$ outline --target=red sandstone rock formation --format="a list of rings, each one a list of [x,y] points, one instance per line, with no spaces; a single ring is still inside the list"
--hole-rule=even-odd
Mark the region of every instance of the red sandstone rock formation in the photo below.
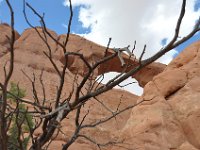
[[[49,103],[54,101],[55,95],[59,82],[59,78],[50,62],[43,52],[48,52],[48,49],[35,31],[34,29],[26,29],[22,34],[19,39],[15,43],[14,47],[15,55],[15,63],[13,75],[11,81],[18,83],[21,88],[26,89],[26,99],[33,99],[31,82],[28,79],[22,72],[23,70],[28,76],[33,77],[33,72],[36,77],[36,87],[38,91],[38,95],[39,99],[43,98],[42,88],[39,82],[39,77],[43,69],[43,81],[45,85],[47,99],[50,100]],[[138,96],[136,96],[130,93],[120,90],[114,89],[100,96],[99,99],[104,101],[110,108],[114,110],[117,109],[119,103],[121,98],[122,103],[119,108],[127,107],[131,103],[135,103]],[[99,137],[99,139],[109,140],[111,131],[122,129],[130,115],[130,111],[128,111],[118,117],[117,116],[117,120],[114,119],[104,125],[104,128],[102,132],[102,127],[98,127],[98,128],[89,132],[87,130],[85,131],[95,137]],[[82,114],[86,113],[88,109],[90,109],[90,113],[87,118],[87,123],[92,122],[98,120],[107,115],[111,113],[107,111],[96,101],[94,100],[85,105]],[[50,46],[53,53],[53,59],[61,70],[62,65],[60,62],[60,56],[62,55],[62,51],[58,49],[57,44],[48,38],[48,42]],[[64,120],[62,124],[62,130],[65,131],[68,136],[74,132],[74,123],[73,119],[75,115],[75,112],[70,114],[69,119]],[[67,95],[71,92],[73,83],[74,74],[69,70],[67,70],[66,75],[63,95]],[[8,53],[0,57],[0,70],[1,74],[0,77],[0,81],[4,80],[3,72],[3,68],[6,63],[9,59],[9,53]],[[60,149],[62,145],[66,140],[66,137],[61,134],[55,139],[51,148],[53,150],[55,146],[56,148]],[[83,144],[86,150],[88,146],[89,147],[96,147],[90,143],[86,142],[82,140],[78,140],[75,145],[71,146],[76,148]],[[57,40],[59,38],[55,32],[48,30]],[[42,132],[39,130],[33,134],[37,135]],[[40,34],[43,35],[41,29],[37,28]],[[5,27],[4,25],[0,25],[0,29]],[[76,37],[79,38],[79,36],[71,35]],[[70,45],[72,49],[74,45]],[[80,80],[83,77],[79,76]],[[74,43],[75,46],[77,43]]]
[[[10,47],[9,43],[10,41],[11,34],[10,30],[10,26],[9,25],[4,23],[5,24],[0,24],[0,34],[1,32],[0,37],[0,57],[1,57],[7,53],[9,51]],[[15,33],[15,39],[16,41],[19,37],[19,35],[16,31]]]
[[[105,142],[113,139],[126,140],[124,146],[129,148],[143,150],[168,150],[172,149],[179,150],[195,150],[200,149],[200,136],[199,127],[200,121],[199,117],[200,109],[199,100],[200,94],[200,62],[200,42],[197,42],[186,49],[174,60],[165,69],[165,65],[154,63],[146,67],[134,76],[144,88],[144,94],[140,97],[124,91],[114,89],[97,97],[113,109],[116,109],[121,98],[122,102],[119,108],[123,108],[127,106],[144,100],[144,102],[133,109],[122,114],[115,119],[92,130],[84,130],[83,133],[96,138],[100,142]],[[32,99],[31,84],[29,80],[24,75],[21,70],[24,70],[30,77],[34,71],[38,79],[42,69],[44,72],[44,81],[48,99],[53,99],[55,96],[56,87],[59,81],[55,71],[49,61],[44,55],[43,51],[48,52],[48,49],[33,29],[28,29],[23,32],[21,36],[16,32],[15,53],[15,69],[11,80],[15,82],[19,82],[20,86],[26,89],[28,99]],[[92,42],[80,37],[76,35],[70,35],[70,39],[67,48],[68,51],[81,52],[91,64],[103,56],[105,48]],[[5,53],[9,52],[9,26],[2,24],[0,26],[0,82],[4,79],[2,73],[5,62],[9,60],[9,55]],[[80,60],[75,57],[70,57],[66,80],[64,87],[65,94],[69,94],[72,86],[72,79],[78,70],[81,78],[86,68]],[[105,111],[101,105],[94,100],[92,100],[85,105],[81,115],[84,115],[90,108],[90,113],[85,123],[93,122],[109,114],[109,112]],[[99,68],[95,75],[97,75],[111,71],[121,72],[119,59],[115,58]],[[63,54],[61,48],[49,38],[47,38],[53,53],[53,60],[61,69],[63,60],[62,58]],[[82,139],[78,139],[69,149],[74,150],[80,149],[87,150],[96,150],[96,146]],[[61,126],[63,131],[69,135],[73,133],[74,125],[73,119],[75,113],[71,113],[68,119],[64,120]],[[51,150],[60,149],[62,145],[69,137],[59,134],[49,149]],[[60,41],[63,41],[64,35],[59,36],[54,32],[49,30],[54,37]],[[39,98],[42,98],[41,86],[37,79],[36,86],[37,84]],[[120,147],[109,147],[106,149],[120,150]],[[114,52],[109,48],[109,55]],[[35,135],[41,134],[39,129]],[[42,35],[41,28],[38,28],[39,31]],[[136,65],[137,61],[131,61]],[[127,56],[122,56],[127,60]]]
[[[187,48],[176,58],[171,62],[163,72],[153,78],[144,88],[144,95],[137,100],[140,101],[146,100],[141,104],[133,109],[130,117],[125,126],[120,133],[120,137],[127,138],[127,142],[129,143],[131,148],[137,148],[140,150],[148,149],[149,150],[168,150],[172,149],[183,150],[195,150],[200,149],[200,133],[199,128],[200,120],[199,116],[200,112],[200,103],[199,99],[200,95],[200,62],[199,64],[200,56],[200,41],[193,44]]]

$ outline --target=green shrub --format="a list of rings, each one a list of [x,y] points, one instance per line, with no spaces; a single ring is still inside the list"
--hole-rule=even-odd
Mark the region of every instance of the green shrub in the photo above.
[[[21,98],[25,97],[26,93],[25,95],[26,91],[26,90],[19,88],[19,87],[16,83],[12,82],[10,83],[11,85],[9,92],[12,94],[9,94],[8,92],[7,97],[9,99],[11,99],[15,101],[16,99],[16,97]]]
[[[28,114],[25,105],[16,100],[17,96],[19,98],[23,98],[25,95],[25,90],[20,88],[19,87],[18,85],[12,82],[11,81],[11,86],[9,92],[11,93],[7,95],[8,99],[15,103],[16,107],[15,113],[13,113],[13,114],[10,119],[11,119],[11,126],[9,130],[9,144],[8,149],[11,150],[21,150],[20,145],[18,138],[20,137],[23,149],[27,149],[27,146],[30,139],[30,136],[24,136],[25,133],[29,133],[30,131],[34,126],[33,119],[32,121],[32,116],[29,112]],[[19,131],[20,129],[20,133]]]

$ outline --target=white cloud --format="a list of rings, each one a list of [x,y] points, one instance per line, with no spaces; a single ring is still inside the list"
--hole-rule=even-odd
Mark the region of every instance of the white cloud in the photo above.
[[[109,37],[112,37],[112,47],[121,47],[129,45],[134,43],[134,40],[137,40],[137,49],[135,52],[136,56],[140,55],[143,45],[147,43],[147,51],[144,56],[148,57],[151,56],[161,48],[161,40],[164,38],[170,39],[173,35],[175,26],[180,10],[182,0],[133,0],[129,1],[121,0],[72,0],[73,7],[80,6],[79,20],[85,28],[91,27],[91,32],[83,36],[99,44],[106,45]],[[187,3],[186,13],[181,31],[181,35],[184,35],[189,32],[194,24],[195,20],[198,18],[200,11],[194,13],[194,6],[196,0],[189,0]],[[173,57],[176,52],[175,50],[167,54],[159,61],[169,63]],[[65,1],[65,5],[69,5],[67,1]]]
[[[106,46],[109,37],[112,37],[111,47],[122,47],[133,44],[136,39],[137,45],[134,53],[138,58],[143,48],[144,44],[147,44],[147,49],[144,57],[146,58],[151,56],[157,52],[162,46],[160,41],[165,38],[168,39],[168,43],[174,33],[175,27],[180,11],[182,0],[73,0],[72,3],[73,7],[80,6],[79,20],[82,24],[82,26],[86,28],[91,27],[91,32],[84,35],[88,39],[100,44]],[[186,13],[182,25],[180,36],[184,36],[193,28],[195,20],[199,18],[200,10],[194,12],[194,7],[196,0],[188,0],[187,2]],[[174,50],[164,55],[161,59],[157,61],[168,64],[173,58],[173,57],[177,52]],[[64,5],[69,5],[66,1]]]

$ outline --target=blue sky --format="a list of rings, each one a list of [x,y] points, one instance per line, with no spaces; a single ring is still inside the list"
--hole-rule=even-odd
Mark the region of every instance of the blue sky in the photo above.
[[[177,51],[180,52],[183,50],[185,49],[183,48],[185,48],[191,44],[199,40],[200,40],[200,31],[199,33],[195,35],[195,36],[184,43],[177,47]],[[179,54],[175,55],[176,56]]]
[[[48,0],[48,4],[46,0],[28,0],[30,1],[26,1],[32,5],[40,14],[45,13],[45,20],[47,27],[55,31],[59,34],[66,33],[66,29],[63,25],[68,23],[69,15],[69,9],[63,5],[64,0]],[[15,15],[15,27],[19,33],[22,33],[24,29],[28,28],[28,26],[25,21],[23,14],[23,0],[12,0],[10,1],[14,9]],[[89,29],[86,28],[82,28],[81,22],[78,21],[78,19],[79,7],[75,7],[77,8],[74,8],[74,14],[72,26],[72,32],[81,34],[82,33],[87,33]],[[0,6],[0,20],[3,22],[10,22],[9,13],[8,9],[6,5],[5,1],[3,1]],[[40,25],[39,22],[39,18],[38,18],[32,13],[27,8],[27,13],[33,25]]]

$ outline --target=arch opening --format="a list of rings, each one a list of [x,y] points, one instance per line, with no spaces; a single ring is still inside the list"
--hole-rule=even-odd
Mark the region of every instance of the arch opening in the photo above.
[[[121,84],[116,86],[113,88],[124,90],[134,94],[138,96],[141,96],[143,93],[143,88],[140,86],[139,85],[137,80],[131,77],[130,77],[124,81],[121,83],[119,83]],[[96,80],[98,81],[96,82],[102,82],[100,83],[105,84],[107,83],[112,79],[121,73],[118,72],[108,72],[104,74],[104,78],[102,75],[97,76]]]

